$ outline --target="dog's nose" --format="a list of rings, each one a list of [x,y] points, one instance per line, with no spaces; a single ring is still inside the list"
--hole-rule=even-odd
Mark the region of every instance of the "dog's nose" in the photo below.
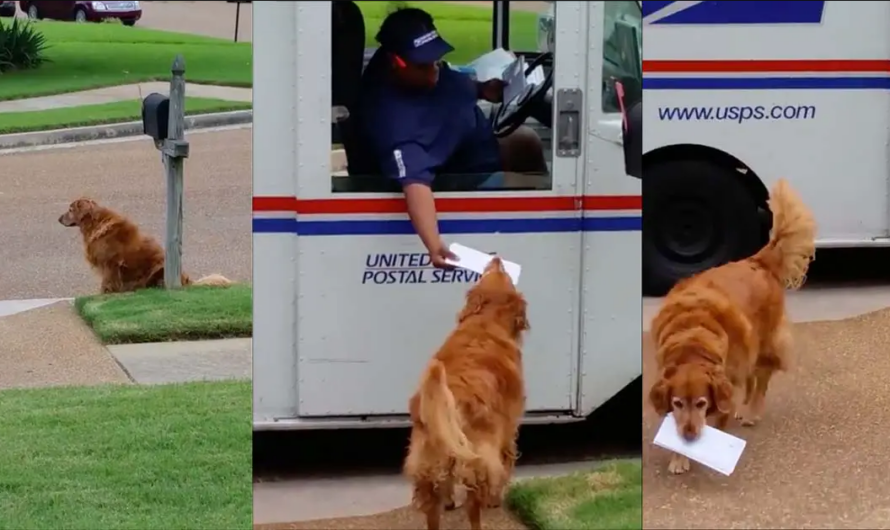
[[[695,430],[692,428],[684,428],[682,435],[685,440],[689,442],[695,441],[697,437]]]

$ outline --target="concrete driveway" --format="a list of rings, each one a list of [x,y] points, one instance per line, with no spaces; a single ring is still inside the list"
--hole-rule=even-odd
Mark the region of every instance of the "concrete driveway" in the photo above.
[[[0,155],[3,178],[0,182],[0,256],[4,263],[0,280],[0,299],[35,298],[58,298],[97,293],[99,281],[89,268],[83,256],[81,235],[77,230],[61,226],[57,220],[73,199],[86,195],[131,217],[144,230],[163,242],[166,205],[164,173],[159,153],[149,139],[138,137],[120,141],[62,146]],[[185,166],[183,267],[193,277],[218,272],[236,281],[250,281],[252,273],[251,200],[252,192],[251,154],[251,128],[237,130],[188,132],[191,152]]]
[[[831,320],[796,324],[795,367],[788,373],[777,376],[769,392],[764,420],[754,428],[744,428],[732,423],[728,431],[749,441],[735,473],[728,478],[696,465],[690,473],[676,477],[666,472],[670,453],[650,445],[660,421],[646,402],[643,407],[644,528],[890,528],[890,498],[887,494],[886,477],[890,456],[886,441],[890,431],[890,386],[887,382],[890,364],[887,346],[890,335],[890,308],[859,316],[852,315],[890,305],[890,287],[831,287],[806,290],[791,295],[790,311],[796,320]],[[644,397],[654,380],[654,351],[648,333],[644,337]],[[644,304],[647,325],[658,303],[648,299]]]

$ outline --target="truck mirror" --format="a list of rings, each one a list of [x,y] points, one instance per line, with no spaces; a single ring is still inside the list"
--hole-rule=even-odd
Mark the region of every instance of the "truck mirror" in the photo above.
[[[162,141],[167,139],[168,135],[169,105],[169,98],[159,93],[152,93],[144,98],[142,104],[142,117],[144,134],[150,136],[156,141]]]
[[[627,110],[627,128],[623,134],[623,144],[626,172],[627,174],[636,178],[642,179],[642,150],[643,130],[642,101],[638,101]]]

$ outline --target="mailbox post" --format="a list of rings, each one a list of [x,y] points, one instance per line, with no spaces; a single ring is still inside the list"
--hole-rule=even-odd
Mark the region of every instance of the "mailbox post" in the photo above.
[[[189,143],[184,139],[185,119],[184,105],[185,97],[185,63],[182,55],[177,55],[173,63],[169,98],[157,93],[150,94],[143,100],[142,113],[144,133],[152,137],[161,153],[165,168],[167,197],[166,204],[166,224],[164,280],[165,288],[172,289],[181,287],[181,269],[183,210],[183,183],[184,161],[189,155]]]

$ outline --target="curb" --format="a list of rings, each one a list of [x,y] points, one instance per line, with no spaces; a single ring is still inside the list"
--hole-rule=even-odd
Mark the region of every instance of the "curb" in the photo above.
[[[72,128],[0,135],[0,150],[98,140],[143,135],[143,125],[141,121],[128,122]],[[252,123],[252,110],[241,110],[239,111],[193,115],[185,117],[185,129],[189,130]]]

